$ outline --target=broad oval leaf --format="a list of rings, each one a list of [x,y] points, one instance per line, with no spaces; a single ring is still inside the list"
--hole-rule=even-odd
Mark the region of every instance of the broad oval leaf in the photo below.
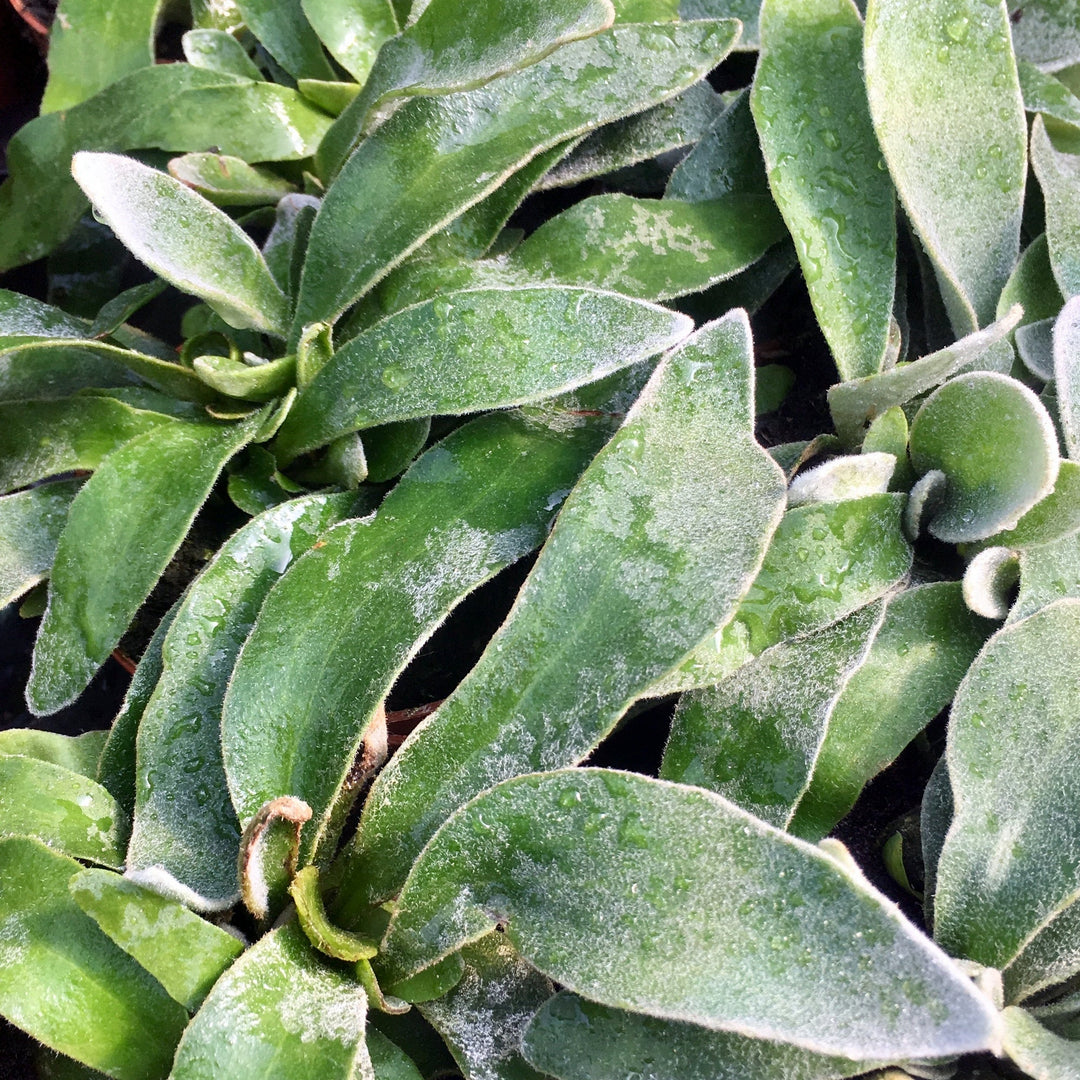
[[[693,327],[689,317],[612,293],[567,286],[537,286],[505,289],[482,289],[451,293],[410,307],[385,319],[338,350],[302,390],[278,435],[274,451],[285,461],[352,431],[396,421],[440,414],[459,414],[525,403],[552,396],[653,356],[682,339]]]
[[[305,17],[336,61],[361,85],[366,82],[380,47],[389,38],[398,32],[399,26],[390,0],[300,0]]]
[[[861,69],[862,22],[852,0],[765,0],[760,17],[761,52],[750,98],[772,191],[794,240],[814,309],[843,379],[876,374],[882,367],[890,331],[896,260],[895,195],[889,175],[879,167],[880,155],[869,112]]]
[[[866,85],[875,129],[902,203],[933,263],[954,330],[961,335],[992,322],[997,301],[1017,259],[1026,167],[1026,124],[1005,6],[975,0],[871,0],[867,8],[865,53]]]
[[[403,32],[383,43],[360,95],[328,133],[316,161],[324,178],[332,179],[372,118],[371,113],[391,98],[410,95],[444,94],[476,87],[500,75],[534,63],[562,45],[597,33],[612,24],[614,14],[609,0],[431,0],[415,7]]]
[[[123,843],[127,829],[125,816],[108,791],[84,775],[51,762],[25,756],[0,756],[0,836],[32,836],[67,855],[115,868],[123,865]]]
[[[221,750],[221,710],[229,675],[266,595],[294,559],[310,548],[324,531],[351,511],[355,496],[317,494],[284,503],[256,517],[227,540],[210,563],[187,590],[162,645],[162,672],[140,718],[137,740],[136,807],[127,857],[128,870],[166,873],[191,892],[187,902],[210,910],[234,904],[238,893],[236,861],[241,831],[229,798]]]
[[[542,543],[551,515],[603,439],[605,429],[581,425],[567,433],[514,414],[495,414],[467,424],[419,458],[387,497],[375,516],[341,524],[326,534],[321,545],[301,558],[269,595],[236,664],[224,706],[221,739],[234,805],[245,823],[269,799],[287,793],[304,799],[315,811],[315,820],[304,832],[306,852],[332,840],[330,813],[337,799],[355,794],[344,784],[364,733],[400,671],[457,602],[499,570]],[[298,621],[308,628],[302,636],[295,633]],[[317,756],[304,750],[317,744]]]
[[[1080,669],[1080,602],[1066,598],[998,631],[977,656],[952,706],[947,755],[956,812],[938,863],[934,910],[934,936],[953,953],[999,969],[1007,965],[1049,919],[1080,892],[1080,830],[1077,809],[1080,793],[1072,748],[1076,745],[1078,676]]]
[[[410,101],[358,147],[328,191],[314,225],[297,303],[293,337],[311,322],[331,322],[430,235],[489,194],[512,173],[542,152],[608,122],[659,103],[696,82],[726,55],[737,37],[738,24],[731,22],[626,26],[562,48],[547,60],[467,93]]]
[[[446,814],[484,788],[513,774],[581,760],[608,732],[625,709],[733,609],[750,584],[779,518],[783,500],[783,475],[753,438],[752,346],[746,313],[736,311],[706,326],[665,358],[613,439],[595,459],[568,498],[551,535],[504,625],[457,691],[417,729],[375,781],[358,832],[351,877],[373,900],[393,896],[415,854]]]
[[[868,1064],[819,1055],[783,1043],[751,1038],[732,1032],[712,1030],[693,1024],[645,1016],[592,1002],[564,990],[549,1000],[534,1016],[523,1038],[523,1054],[532,1065],[559,1080],[624,1080],[648,1061],[648,1080],[832,1080],[864,1073]]]
[[[187,1014],[141,966],[119,949],[75,903],[68,890],[68,879],[83,868],[73,859],[50,851],[38,841],[21,837],[0,840],[0,871],[4,884],[0,898],[0,1013],[43,1043],[119,1080],[163,1080],[169,1070],[175,1046],[187,1021]]]
[[[259,82],[263,77],[260,71],[236,37],[222,29],[197,27],[185,33],[180,41],[186,61],[191,65],[211,71],[233,75]]]
[[[203,298],[232,326],[260,330],[283,337],[289,318],[289,302],[275,282],[258,248],[229,217],[177,179],[121,155],[80,152],[72,160],[72,173],[98,213],[138,259],[181,290]]]
[[[790,484],[788,494],[788,506],[792,508],[811,503],[829,503],[855,499],[887,491],[897,466],[896,454],[864,449],[861,454],[836,457],[798,474]]]
[[[420,969],[499,925],[524,958],[567,988],[601,1004],[792,1044],[812,1051],[857,1059],[935,1057],[995,1046],[997,1038],[994,1010],[958,969],[852,869],[816,848],[781,833],[710,792],[631,774],[597,769],[567,769],[506,780],[460,809],[438,830],[407,877],[385,940],[385,964],[402,975]]]
[[[1080,530],[1080,463],[1062,460],[1053,490],[1022,516],[1014,528],[998,533],[971,547],[998,546],[1019,550],[1052,542]]]
[[[47,577],[53,561],[58,540],[66,520],[69,507],[83,481],[76,479],[44,484],[0,498],[0,606],[7,605]]]
[[[374,1080],[364,1040],[367,1003],[362,987],[346,973],[323,963],[295,921],[264,936],[241,956],[217,982],[181,1038],[169,1080],[219,1080],[223,1077],[287,1077],[291,1080]]]
[[[73,501],[57,549],[50,580],[49,603],[35,645],[34,664],[26,694],[32,709],[42,715],[55,711],[75,698],[109,655],[176,550],[226,462],[254,434],[255,421],[226,425],[178,421],[129,441],[107,457]],[[113,539],[104,550],[99,540],[106,534]]]
[[[508,265],[544,280],[607,289],[646,300],[661,300],[699,291],[748,267],[784,235],[783,225],[770,198],[738,195],[702,202],[644,199],[616,193],[586,199],[543,224],[512,253]]]
[[[122,949],[136,960],[159,981],[173,999],[192,1012],[199,1007],[214,982],[243,951],[244,946],[238,938],[190,911],[177,901],[162,897],[119,875],[105,870],[89,869],[76,874],[69,883],[69,889],[76,903]]]
[[[910,458],[919,475],[939,470],[945,477],[944,499],[929,520],[928,530],[939,539],[954,543],[979,540],[1015,526],[1021,517],[1053,489],[1059,466],[1056,431],[1046,409],[1030,389],[1010,377],[990,372],[981,372],[952,379],[932,394],[922,406],[911,425]]]

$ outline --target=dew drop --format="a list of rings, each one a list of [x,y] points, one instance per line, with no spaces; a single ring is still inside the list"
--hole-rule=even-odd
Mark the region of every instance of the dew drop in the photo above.
[[[403,389],[412,381],[413,373],[397,365],[389,365],[381,372],[381,380],[386,387],[393,391],[399,391]]]
[[[970,22],[967,16],[960,14],[949,20],[946,24],[945,29],[948,36],[952,41],[959,43],[964,41],[968,33]]]

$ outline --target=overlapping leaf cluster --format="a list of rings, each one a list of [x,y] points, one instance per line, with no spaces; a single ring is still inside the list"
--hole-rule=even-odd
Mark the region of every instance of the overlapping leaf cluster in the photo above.
[[[73,738],[25,728],[0,733],[0,1013],[42,1042],[42,1075],[190,1080],[262,1076],[414,1080],[456,1071],[473,1078],[817,1080],[855,1076],[1080,1077],[1080,776],[1075,753],[1080,694],[1080,23],[1058,0],[763,0],[322,0],[191,3],[182,63],[152,63],[157,5],[132,1],[121,24],[96,0],[60,0],[42,114],[14,137],[0,197],[0,267],[49,256],[50,301],[0,292],[0,587],[41,621],[26,701],[42,717],[76,700],[120,640],[197,522],[236,521],[153,633],[112,730]],[[388,759],[386,696],[457,604],[505,568],[538,551],[510,611],[471,671]],[[871,780],[918,739],[927,753],[943,729],[946,743],[921,797],[917,852],[889,850],[896,878],[923,901],[924,926],[908,921],[831,835]],[[756,358],[749,317],[799,273],[839,378],[826,395],[834,430],[762,449],[754,416],[783,407],[776,429],[819,390],[794,354],[783,367]],[[679,695],[658,777],[584,764],[608,735],[652,700]],[[591,180],[594,188],[526,235],[509,221],[527,196]],[[152,300],[182,310],[182,343],[163,342],[128,322]],[[719,94],[705,78],[735,50],[757,55],[751,83]],[[125,290],[123,245],[149,273]]]

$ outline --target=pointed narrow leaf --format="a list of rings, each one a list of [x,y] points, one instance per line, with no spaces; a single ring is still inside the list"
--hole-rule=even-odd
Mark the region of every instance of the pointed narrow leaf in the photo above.
[[[0,756],[0,836],[33,836],[64,854],[116,868],[123,865],[123,844],[128,825],[119,807],[108,792],[94,781],[81,774],[51,762],[23,756]]]
[[[786,512],[766,553],[761,571],[734,613],[733,618],[700,643],[678,669],[650,688],[651,696],[715,684],[767,648],[789,638],[823,628],[882,596],[909,572],[913,553],[899,527],[904,497],[893,494],[883,494],[837,503],[813,504]]]
[[[507,289],[482,289],[451,293],[406,309],[382,321],[337,351],[302,391],[278,434],[275,450],[279,459],[287,462],[301,453],[352,431],[396,421],[440,414],[459,414],[526,403],[549,397],[653,356],[680,341],[693,327],[689,317],[615,294],[568,286],[538,286]]]
[[[151,65],[154,61],[154,37],[162,0],[138,0],[126,5],[121,18],[110,0],[61,0],[50,32],[48,57],[49,77],[41,104],[42,114],[67,109],[90,97],[111,83],[137,69]]]
[[[632,774],[596,769],[566,769],[506,780],[458,810],[432,838],[404,884],[384,945],[385,963],[403,974],[422,968],[501,923],[507,940],[532,964],[567,988],[602,1004],[787,1043],[817,1052],[859,1059],[934,1057],[995,1046],[995,1011],[953,964],[845,863],[772,828],[710,792]]]
[[[1045,921],[1073,901],[1080,888],[1080,787],[1074,754],[1078,723],[1076,707],[1080,666],[1080,601],[1064,599],[996,632],[973,664],[952,706],[947,755],[956,813],[938,863],[934,911],[934,936],[953,953],[992,967],[1004,967],[1023,949]]]
[[[435,95],[477,87],[502,74],[533,64],[565,43],[588,37],[612,25],[613,10],[608,0],[430,0],[417,9],[418,17],[411,17],[403,32],[387,41],[380,50],[359,97],[331,129],[316,160],[323,177],[332,179],[372,119],[372,113],[390,98],[406,95]]]
[[[182,290],[205,299],[230,325],[283,335],[288,319],[288,301],[273,279],[258,248],[229,217],[179,181],[124,156],[81,152],[72,160],[73,175],[105,221],[133,253],[160,276]]]
[[[333,79],[334,72],[323,51],[319,39],[307,19],[300,0],[234,0],[244,21],[270,55],[294,78]]]
[[[52,564],[58,540],[66,520],[71,501],[81,486],[82,480],[66,480],[42,485],[0,498],[0,606],[7,605],[47,577]]]
[[[23,728],[8,728],[0,733],[0,754],[25,756],[57,765],[92,779],[96,778],[98,764],[107,734],[105,731],[89,731],[79,736],[66,736],[43,730]]]
[[[750,1038],[733,1032],[721,1032],[687,1023],[644,1016],[592,1002],[563,990],[539,1009],[525,1033],[522,1048],[527,1061],[558,1080],[624,1080],[648,1060],[648,1080],[832,1080],[864,1073],[868,1064],[814,1054],[783,1043]]]
[[[521,1043],[526,1026],[534,1013],[552,996],[553,988],[549,980],[520,958],[509,943],[501,940],[498,935],[490,935],[464,947],[461,954],[465,962],[464,974],[449,993],[417,1007],[448,1044],[464,1076],[476,1080],[543,1080],[522,1058]]]
[[[278,1077],[293,1080],[374,1080],[364,1040],[367,1004],[362,987],[346,973],[323,963],[295,922],[264,936],[237,960],[219,980],[182,1036],[169,1080],[220,1080],[224,1077]]]
[[[27,838],[0,839],[0,874],[4,883],[0,900],[0,1013],[45,1044],[121,1080],[163,1080],[169,1070],[174,1048],[188,1018],[184,1008],[169,998],[161,985],[103,934],[96,924],[78,908],[68,891],[68,880],[82,868],[75,860],[50,851],[37,841]]]
[[[557,430],[514,414],[494,414],[464,426],[420,457],[388,496],[375,516],[340,525],[326,534],[321,545],[301,558],[269,595],[237,663],[225,702],[221,738],[234,805],[245,823],[267,800],[286,793],[305,799],[316,818],[304,831],[305,852],[327,842],[334,802],[351,794],[345,783],[366,728],[404,665],[462,597],[542,542],[553,512],[604,438],[606,428],[583,425],[572,431]],[[301,636],[294,631],[298,623],[308,627]],[[318,745],[317,755],[304,748]]]
[[[216,980],[243,951],[243,946],[237,938],[192,912],[178,902],[148,891],[130,880],[108,871],[89,869],[70,879],[69,888],[75,901],[115,943],[158,979],[173,999],[190,1011],[197,1009]]]
[[[38,635],[26,699],[39,715],[56,711],[79,694],[111,652],[178,547],[226,462],[252,435],[255,425],[251,420],[228,426],[178,421],[130,441],[108,456],[75,498],[57,548],[50,581],[49,604]],[[99,541],[103,534],[112,538],[104,550]]]
[[[1080,1080],[1080,1044],[1062,1037],[1048,1030],[1023,1009],[1009,1007],[1002,1014],[1004,1052],[1033,1080]]]
[[[163,672],[139,722],[135,820],[126,860],[130,870],[156,870],[170,875],[203,900],[206,907],[219,908],[235,902],[238,890],[236,863],[241,831],[229,798],[221,752],[221,709],[229,674],[270,588],[295,558],[310,548],[325,530],[348,514],[356,499],[351,495],[312,495],[281,504],[255,518],[231,537],[187,591],[162,646]]]
[[[829,407],[837,432],[846,442],[856,443],[868,423],[891,408],[902,405],[935,388],[981,356],[995,343],[1002,340],[1019,325],[1023,312],[1015,305],[1006,315],[985,329],[971,333],[953,344],[910,363],[873,375],[835,385],[828,392]]]
[[[813,306],[842,378],[848,379],[875,374],[881,369],[889,336],[896,263],[895,194],[888,173],[879,168],[880,153],[871,123],[861,69],[862,21],[852,0],[765,0],[760,16],[761,53],[750,98],[772,191],[795,242]]]
[[[940,470],[945,476],[944,500],[931,516],[927,529],[937,538],[952,543],[984,539],[1003,529],[1014,528],[1021,517],[1053,489],[1059,466],[1056,431],[1045,408],[1031,390],[1018,381],[997,373],[981,372],[952,379],[926,399],[912,423],[910,437],[910,461],[920,475]]]
[[[390,0],[302,0],[303,11],[308,21],[331,54],[359,84],[366,82],[380,47],[389,38],[398,32],[398,23]]]
[[[808,840],[821,840],[849,812],[866,783],[897,757],[907,744],[946,706],[993,626],[967,610],[957,582],[941,582],[907,589],[889,601],[884,620],[862,665],[849,679],[833,709],[809,781],[791,820],[789,831]]]
[[[661,778],[710,789],[777,828],[787,829],[810,782],[818,755],[831,723],[831,715],[851,678],[864,662],[884,616],[885,604],[878,602],[813,635],[772,647],[714,688],[684,695],[677,707],[660,772]]]
[[[997,301],[1018,255],[1020,221],[1026,171],[1026,124],[1005,6],[972,0],[870,0],[867,10],[865,55],[866,83],[875,129],[892,177],[908,215],[933,263],[955,333],[966,334],[992,321]]]
[[[607,289],[646,300],[663,300],[701,290],[748,267],[785,234],[773,201],[765,197],[736,195],[717,200],[689,203],[671,199],[638,199],[628,195],[610,194],[583,200],[539,227],[510,255],[509,264],[543,280]]]
[[[390,762],[374,783],[357,836],[357,854],[351,872],[373,899],[392,896],[423,843],[452,809],[500,779],[547,765],[578,762],[605,736],[629,704],[682,658],[707,629],[734,608],[756,573],[783,506],[783,475],[753,437],[751,342],[746,314],[737,311],[703,328],[665,358],[614,438],[594,460],[572,493],[512,612],[468,677]]]
[[[410,101],[360,145],[331,186],[314,225],[295,315],[294,338],[308,323],[332,320],[434,232],[497,188],[506,177],[541,152],[603,124],[663,101],[697,81],[727,54],[737,35],[737,23],[724,22],[623,27],[561,48],[547,60],[467,93]]]

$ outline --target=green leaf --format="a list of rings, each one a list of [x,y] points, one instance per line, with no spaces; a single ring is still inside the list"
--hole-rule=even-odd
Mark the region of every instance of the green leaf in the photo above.
[[[1006,1001],[1022,1002],[1051,987],[1066,983],[1080,971],[1080,950],[1077,946],[1080,915],[1079,896],[1074,896],[1071,902],[1043,924],[1038,931],[1002,972]]]
[[[699,291],[748,267],[784,235],[783,225],[770,198],[736,195],[704,202],[639,199],[623,194],[608,194],[581,201],[536,229],[511,255],[508,264],[542,280],[607,289],[645,300],[662,300]]]
[[[837,432],[844,441],[853,444],[859,441],[866,424],[893,407],[905,404],[937,387],[983,355],[993,344],[1004,339],[1020,322],[1023,311],[1015,305],[1005,316],[985,329],[971,333],[953,344],[910,363],[899,365],[881,373],[833,385],[828,392],[829,407]]]
[[[461,954],[465,962],[464,974],[449,993],[419,1006],[421,1012],[445,1040],[465,1077],[488,1080],[542,1080],[524,1060],[521,1053],[522,1036],[533,1014],[552,996],[553,988],[549,980],[518,957],[511,946],[496,935],[490,935],[464,947]]]
[[[752,51],[758,48],[759,40],[758,32],[759,0],[679,0],[679,17],[685,21],[698,19],[719,18],[738,18],[743,24],[744,29],[738,45],[741,51]]]
[[[424,1077],[411,1058],[386,1036],[372,1026],[367,1031],[365,1036],[375,1080],[424,1080]]]
[[[624,710],[734,608],[751,583],[780,516],[785,488],[780,470],[753,439],[752,346],[746,313],[736,311],[700,330],[664,359],[615,437],[594,460],[572,493],[512,612],[469,675],[433,716],[429,717],[375,780],[358,833],[351,879],[374,900],[393,896],[418,850],[451,810],[498,780],[548,765],[579,762],[611,729]]]
[[[1014,344],[1022,362],[1029,372],[1044,382],[1054,379],[1053,360],[1053,333],[1055,320],[1047,319],[1017,327],[1014,338]]]
[[[77,907],[68,890],[68,879],[82,867],[71,858],[51,852],[38,841],[23,837],[0,840],[0,875],[5,883],[0,898],[0,1013],[45,1044],[120,1080],[163,1080],[169,1070],[174,1048],[187,1020],[186,1010],[169,998],[161,985],[120,949]]]
[[[561,48],[549,59],[467,93],[408,102],[357,149],[330,188],[316,218],[297,303],[294,337],[310,322],[331,321],[433,233],[496,189],[505,178],[542,152],[596,127],[666,100],[698,80],[727,54],[738,33],[734,23],[623,27]]]
[[[360,86],[353,82],[346,82],[306,79],[298,80],[297,88],[305,98],[324,111],[336,117],[355,99],[360,90]]]
[[[270,55],[294,78],[333,79],[334,72],[323,51],[319,39],[307,19],[300,0],[234,0],[244,21]]]
[[[332,524],[348,515],[356,499],[351,495],[311,495],[278,505],[255,518],[227,540],[210,563],[188,589],[162,646],[163,671],[139,721],[135,819],[127,857],[129,870],[151,871],[155,882],[171,876],[174,889],[185,888],[186,902],[202,910],[231,906],[237,895],[236,857],[241,833],[229,796],[222,759],[220,717],[228,676],[266,595],[295,558],[307,551]]]
[[[1004,529],[1014,528],[1022,516],[1053,489],[1059,466],[1056,431],[1046,409],[1030,389],[1007,376],[987,371],[953,378],[927,398],[912,423],[910,437],[911,463],[920,475],[939,469],[946,480],[943,502],[930,519],[928,527],[933,536],[952,543],[984,539]]]
[[[291,89],[180,64],[150,66],[130,74],[83,103],[62,112],[41,116],[25,125],[12,139],[8,149],[9,178],[0,188],[0,270],[40,257],[64,240],[87,208],[87,201],[68,170],[75,151],[120,151],[154,147],[172,152],[201,151],[215,145],[221,153],[251,161],[299,160],[312,154],[330,120]]]
[[[189,154],[170,160],[168,168],[171,175],[218,206],[246,206],[278,203],[280,198],[294,190],[293,185],[270,170],[249,165],[241,159],[225,155],[205,152]]]
[[[992,627],[966,609],[958,582],[940,582],[907,589],[888,601],[885,617],[862,664],[848,679],[829,715],[828,725],[813,764],[813,770],[788,827],[794,834],[815,841],[827,835],[852,807],[865,785],[900,754],[903,749],[951,700],[959,684]]]
[[[177,180],[124,156],[79,152],[72,161],[73,176],[94,204],[96,211],[140,261],[180,289],[203,299],[231,325],[241,329],[251,328],[283,336],[289,314],[289,302],[272,277],[261,254],[247,235],[225,214]]]
[[[964,601],[972,611],[988,619],[1003,620],[1008,615],[1019,579],[1019,562],[1017,552],[1005,547],[990,546],[983,549],[969,562],[964,572],[962,584]]]
[[[286,1077],[296,1080],[374,1080],[364,1040],[367,1004],[363,989],[350,976],[321,962],[297,924],[291,923],[266,935],[242,955],[216,983],[203,1005],[183,1034],[169,1080],[220,1080],[224,1077]]]
[[[368,467],[368,481],[375,483],[383,483],[396,477],[404,471],[426,444],[431,430],[431,423],[428,418],[400,422],[366,430],[363,437],[364,449]]]
[[[1060,464],[1054,489],[1023,516],[1014,528],[997,534],[970,547],[1001,546],[1017,550],[1048,543],[1080,530],[1080,464],[1064,459]]]
[[[301,0],[305,16],[335,60],[361,85],[367,81],[379,49],[387,39],[396,34],[399,28],[390,0]]]
[[[332,841],[334,803],[354,797],[345,782],[366,730],[400,671],[458,601],[502,568],[542,543],[551,515],[606,434],[595,424],[565,431],[505,412],[482,418],[464,426],[420,457],[388,496],[376,516],[345,523],[327,533],[321,545],[304,556],[269,595],[232,675],[221,726],[225,763],[234,803],[243,822],[274,796],[293,793],[314,809],[315,821],[304,833],[305,854]]]
[[[833,1080],[866,1072],[866,1063],[822,1056],[780,1042],[752,1039],[734,1032],[723,1032],[673,1020],[664,1020],[601,1005],[563,990],[544,1005],[533,1018],[522,1041],[525,1058],[538,1069],[561,1080],[623,1080],[648,1062],[648,1080]]]
[[[684,694],[677,707],[660,772],[663,779],[695,785],[713,791],[780,829],[789,829],[796,810],[811,781],[817,757],[831,724],[831,715],[853,674],[862,666],[884,616],[885,604],[878,602],[815,634],[771,647],[714,688]]]
[[[1013,305],[1020,304],[1024,309],[1021,325],[1057,316],[1064,302],[1055,280],[1049,258],[1049,247],[1046,234],[1042,233],[1034,239],[1022,253],[1001,295],[996,312],[998,319],[1005,317]]]
[[[1080,294],[1080,219],[1076,207],[1080,191],[1080,156],[1073,152],[1077,149],[1075,142],[1067,139],[1072,129],[1052,121],[1046,124],[1042,116],[1036,116],[1032,127],[1031,144],[1032,166],[1044,196],[1049,256],[1055,280],[1065,298]],[[1051,139],[1051,133],[1062,133],[1062,149],[1057,149]]]
[[[68,509],[83,481],[76,479],[46,484],[0,498],[0,607],[11,603],[48,576],[60,534],[66,521]]]
[[[899,527],[904,497],[892,494],[880,494],[838,503],[813,504],[786,512],[765,555],[763,566],[731,619],[698,645],[678,669],[659,681],[650,689],[650,697],[714,684],[772,645],[826,626],[881,597],[910,571],[912,552]]]
[[[1072,531],[1058,539],[1020,550],[1020,590],[1009,614],[1008,622],[1013,623],[1031,615],[1057,600],[1069,597],[1080,598],[1080,533]]]
[[[495,77],[533,64],[568,42],[589,37],[611,25],[614,10],[606,0],[428,0],[400,34],[383,43],[360,95],[330,130],[316,158],[320,173],[327,181],[335,176],[378,110],[392,98],[415,95],[440,95],[481,86]]]
[[[359,429],[436,414],[459,414],[526,403],[552,396],[648,358],[675,344],[692,329],[691,319],[668,310],[610,293],[576,287],[540,285],[533,287],[470,290],[446,294],[391,315],[337,351],[302,391],[280,430],[274,451],[285,464],[302,452]]]
[[[881,370],[889,336],[896,263],[895,194],[888,173],[880,169],[880,155],[869,113],[861,67],[862,23],[852,0],[766,0],[761,9],[761,52],[750,99],[773,194],[794,239],[815,312],[843,379],[872,375]]]
[[[547,171],[536,187],[541,190],[570,185],[645,161],[662,154],[698,143],[724,112],[723,99],[703,80],[670,99],[640,113],[605,125],[588,136],[560,162]]]
[[[404,885],[384,945],[385,964],[402,973],[417,970],[501,924],[507,940],[532,964],[567,988],[601,1004],[790,1044],[821,1053],[865,1060],[936,1057],[995,1046],[997,1039],[994,1010],[957,968],[845,862],[779,832],[710,792],[627,773],[596,769],[566,769],[505,780],[453,814],[428,844]]]
[[[937,868],[944,842],[953,817],[953,794],[947,766],[947,756],[942,755],[933,769],[925,787],[921,801],[919,822],[924,874],[924,916],[928,930],[933,928],[933,903],[936,890]]]
[[[107,733],[103,731],[89,731],[79,736],[66,736],[43,730],[24,728],[8,728],[0,732],[0,754],[23,756],[51,763],[92,779],[97,777],[97,769]]]
[[[178,902],[149,891],[132,881],[108,871],[91,869],[75,874],[68,886],[76,903],[120,947],[159,980],[171,997],[193,1013],[198,1008],[216,980],[244,950],[240,940],[192,912]]]
[[[228,459],[250,438],[256,423],[247,421],[229,426],[178,421],[133,439],[108,456],[75,498],[57,548],[50,583],[49,604],[35,644],[34,665],[27,688],[27,702],[40,716],[57,710],[78,696],[111,652],[178,547]],[[101,536],[110,536],[109,546],[102,548]]]
[[[135,408],[109,397],[75,396],[52,401],[20,401],[0,403],[0,488],[6,491],[25,486],[38,479],[70,471],[97,469],[108,455],[134,438],[172,426],[175,421],[162,413]]]
[[[154,37],[161,6],[160,0],[138,0],[125,6],[122,18],[110,0],[61,0],[49,36],[48,64],[49,76],[41,106],[42,114],[63,110],[78,104],[127,74],[154,62]]]
[[[1073,460],[1080,458],[1080,299],[1073,297],[1064,306],[1054,325],[1053,338],[1053,373],[1058,401],[1060,422],[1068,455]]]
[[[98,764],[97,779],[115,798],[129,820],[134,817],[136,793],[136,743],[138,726],[145,707],[160,675],[162,667],[161,651],[163,641],[179,605],[177,600],[159,622],[137,666],[118,714],[110,730]]]
[[[83,338],[88,336],[88,323],[53,306],[9,290],[0,290],[0,349],[20,343],[27,338]]]
[[[951,711],[947,756],[956,812],[937,867],[934,928],[936,938],[953,953],[999,969],[1010,962],[1050,918],[1074,900],[1080,887],[1080,829],[1076,812],[1080,793],[1071,749],[1076,743],[1076,674],[1080,660],[1080,601],[1064,599],[996,632],[976,660],[958,692]]]
[[[32,836],[65,854],[115,868],[123,865],[123,847],[127,826],[120,808],[106,790],[88,777],[52,762],[24,756],[0,756],[0,836]]]
[[[992,321],[998,298],[1013,268],[1019,249],[1019,232],[1026,171],[1026,125],[1010,35],[1010,25],[1004,4],[987,5],[979,0],[870,0],[867,9],[865,59],[867,93],[878,139],[905,210],[933,264],[955,333],[964,335]]]
[[[1041,113],[1074,125],[1080,122],[1080,100],[1059,80],[1050,75],[1045,74],[1030,62],[1020,59],[1018,63],[1018,74],[1026,112],[1031,113]]]
[[[791,508],[810,503],[837,502],[859,498],[888,491],[897,463],[896,455],[886,452],[870,452],[865,450],[858,454],[835,457],[813,468],[798,473],[789,486],[787,504]]]
[[[1060,0],[1038,0],[1034,4],[1023,0],[1007,0],[1011,17],[1013,42],[1017,55],[1046,71],[1056,71],[1080,61],[1080,21],[1074,8],[1067,2]]]
[[[197,356],[192,363],[193,370],[202,381],[226,396],[247,401],[266,402],[282,395],[294,385],[296,372],[296,357],[292,354],[259,364],[251,364],[231,358],[213,355]]]
[[[196,28],[183,34],[182,45],[185,58],[189,64],[211,71],[232,75],[255,81],[261,81],[264,77],[236,37],[222,29]]]
[[[1080,1046],[1074,1041],[1065,1039],[1046,1029],[1027,1012],[1011,1006],[1002,1013],[1002,1036],[1005,1053],[1033,1080],[1080,1080]]]

